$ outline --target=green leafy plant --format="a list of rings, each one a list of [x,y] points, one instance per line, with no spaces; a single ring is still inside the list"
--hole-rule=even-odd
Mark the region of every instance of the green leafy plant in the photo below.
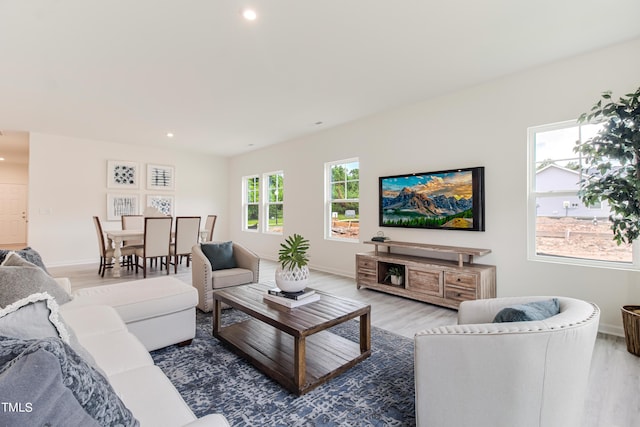
[[[640,87],[634,93],[629,93],[615,102],[610,91],[602,93],[601,98],[591,109],[589,113],[582,114],[578,119],[578,123],[591,122],[602,122],[603,126],[597,134],[582,144],[578,143],[574,151],[584,156],[585,166],[582,171],[587,174],[580,182],[579,197],[587,206],[604,201],[608,203],[611,209],[610,219],[615,241],[619,244],[632,242],[640,236]]]
[[[399,265],[393,265],[388,268],[385,278],[385,281],[389,280],[392,276],[396,276],[403,277],[404,275],[404,267]]]
[[[298,234],[294,234],[285,239],[285,243],[280,244],[281,248],[279,251],[279,257],[278,259],[283,269],[292,269],[296,267],[300,268],[307,265],[309,260],[307,253],[310,247],[309,241],[300,235]]]

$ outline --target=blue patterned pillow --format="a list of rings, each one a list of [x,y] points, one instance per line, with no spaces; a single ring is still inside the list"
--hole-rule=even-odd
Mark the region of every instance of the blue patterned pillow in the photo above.
[[[130,411],[119,398],[107,380],[97,371],[91,367],[66,344],[56,338],[46,338],[34,340],[24,340],[0,336],[0,376],[26,356],[36,353],[40,355],[47,353],[55,357],[62,375],[63,384],[69,389],[82,408],[101,426],[139,426],[139,422],[135,419]],[[31,385],[38,389],[42,385],[38,382]],[[11,395],[6,397],[3,394],[3,399],[10,399]],[[33,402],[34,407],[38,406],[37,402]]]
[[[521,304],[503,308],[500,312],[498,312],[493,321],[494,323],[530,321],[543,320],[553,316],[559,314],[560,310],[559,302],[557,298],[553,298],[553,299]]]
[[[205,243],[201,244],[201,249],[209,261],[213,270],[217,270],[233,268],[237,267],[235,259],[233,255],[233,244],[230,240],[229,242],[219,243]]]

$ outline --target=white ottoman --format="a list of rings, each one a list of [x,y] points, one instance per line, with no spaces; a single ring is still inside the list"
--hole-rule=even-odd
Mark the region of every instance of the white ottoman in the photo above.
[[[198,293],[195,288],[171,277],[159,277],[81,289],[73,293],[73,300],[65,304],[65,306],[109,305],[114,307],[131,332],[142,342],[149,351],[175,344],[189,344],[195,336],[196,315],[195,308],[198,302]]]

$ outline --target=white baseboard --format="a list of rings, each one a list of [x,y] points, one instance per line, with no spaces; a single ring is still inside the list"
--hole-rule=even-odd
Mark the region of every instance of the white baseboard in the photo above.
[[[600,323],[599,328],[599,332],[606,334],[611,335],[622,337],[624,337],[624,330],[622,326],[612,325]]]

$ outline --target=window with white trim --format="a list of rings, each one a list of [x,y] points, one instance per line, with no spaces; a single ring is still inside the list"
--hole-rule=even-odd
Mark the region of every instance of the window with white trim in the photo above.
[[[619,245],[614,241],[609,218],[611,212],[607,202],[588,206],[584,204],[578,196],[579,184],[584,177],[584,170],[588,168],[581,156],[573,151],[576,144],[586,142],[598,132],[602,124],[582,124],[572,121],[529,128],[528,133],[529,154],[528,197],[528,249],[529,259],[584,265],[625,268],[637,268],[633,253],[633,245]]]
[[[339,161],[325,163],[325,179],[326,183],[325,194],[325,239],[337,239],[353,241],[359,241],[359,158],[353,158]]]
[[[264,232],[271,233],[282,234],[284,223],[284,180],[283,171],[264,174],[264,179],[263,179],[265,187],[264,192],[264,210],[266,217],[264,222],[265,226]]]
[[[244,202],[243,211],[243,230],[248,231],[258,231],[260,215],[260,179],[258,175],[243,177],[243,198]]]

